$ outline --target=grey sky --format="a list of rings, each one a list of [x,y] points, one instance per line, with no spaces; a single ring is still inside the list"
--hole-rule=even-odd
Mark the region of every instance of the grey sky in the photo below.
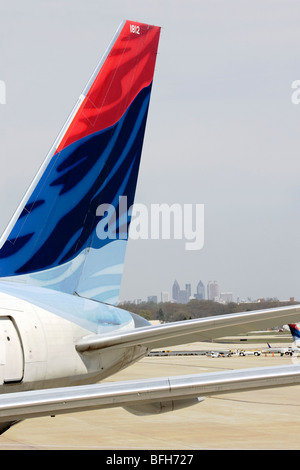
[[[117,28],[123,19],[132,19],[162,26],[162,31],[136,198],[137,202],[148,204],[153,202],[205,204],[205,245],[201,251],[184,251],[184,241],[147,240],[129,241],[120,299],[142,298],[170,290],[175,277],[180,284],[191,283],[193,293],[198,281],[218,280],[222,291],[232,291],[235,297],[276,297],[284,299],[294,296],[300,301],[299,266],[299,238],[300,233],[299,196],[300,107],[291,103],[292,82],[300,78],[300,5],[298,1],[240,1],[165,0],[123,1],[70,0],[58,1],[35,0],[7,2],[0,0],[0,79],[6,81],[7,105],[0,105],[0,170],[1,230],[3,230]]]

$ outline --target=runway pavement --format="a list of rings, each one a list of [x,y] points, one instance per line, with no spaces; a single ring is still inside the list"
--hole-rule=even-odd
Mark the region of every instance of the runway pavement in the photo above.
[[[92,450],[96,449],[115,450],[145,449],[150,450],[179,450],[224,449],[243,450],[250,449],[287,450],[300,448],[300,386],[229,394],[207,399],[203,402],[189,408],[162,415],[138,417],[130,414],[121,408],[95,411],[58,416],[54,418],[37,418],[20,423],[13,427],[0,437],[0,450],[52,450],[56,449],[71,450]],[[288,364],[296,360],[286,356],[263,355],[259,357],[250,356],[244,357],[237,356],[216,358],[199,356],[147,357],[129,368],[117,374],[106,381],[126,380],[159,376],[190,374],[221,370]],[[208,344],[200,343],[177,348],[180,349],[206,349]],[[211,345],[211,349],[223,349],[225,345]],[[234,344],[229,344],[228,348],[235,348]]]

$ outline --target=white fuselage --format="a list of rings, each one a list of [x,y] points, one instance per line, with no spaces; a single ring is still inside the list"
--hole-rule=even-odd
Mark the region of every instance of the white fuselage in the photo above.
[[[28,301],[0,292],[0,393],[4,393],[34,389],[67,386],[94,383],[120,370],[145,355],[147,349],[138,347],[114,349],[80,353],[75,349],[76,341],[92,332],[79,325]],[[118,328],[128,328],[129,326],[127,322],[124,326],[118,324]],[[135,328],[132,320],[131,328]]]

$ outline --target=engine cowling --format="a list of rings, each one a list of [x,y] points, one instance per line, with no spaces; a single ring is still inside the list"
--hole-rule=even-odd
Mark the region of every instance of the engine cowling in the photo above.
[[[159,402],[146,403],[138,405],[130,406],[123,407],[124,409],[132,414],[139,416],[152,415],[160,414],[168,412],[174,411],[194,405],[200,402],[204,401],[204,397],[198,397],[196,398],[182,399],[161,401]]]

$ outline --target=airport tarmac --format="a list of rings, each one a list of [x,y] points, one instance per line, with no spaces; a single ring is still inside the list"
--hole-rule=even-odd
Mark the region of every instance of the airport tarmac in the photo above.
[[[189,408],[161,415],[137,417],[120,408],[71,414],[54,417],[37,418],[20,423],[9,430],[0,437],[0,450],[141,450],[200,450],[204,449],[231,450],[285,450],[300,449],[300,386],[228,394],[205,399],[205,401]],[[290,364],[300,359],[284,356],[265,354],[258,357],[252,356],[241,357],[237,356],[215,358],[203,356],[179,356],[147,357],[105,381],[125,380],[161,376],[191,374],[222,370]],[[176,349],[207,349],[208,343],[197,343],[191,345],[181,346]],[[223,349],[226,345],[210,344],[210,349]],[[228,348],[233,349],[242,345],[229,344]],[[253,349],[256,345],[248,345],[246,349]]]

